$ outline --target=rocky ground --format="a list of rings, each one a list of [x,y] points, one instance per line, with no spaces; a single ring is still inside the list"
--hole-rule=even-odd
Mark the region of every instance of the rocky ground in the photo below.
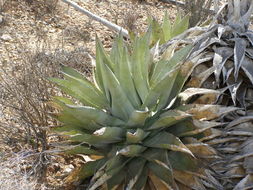
[[[32,49],[36,48],[39,42],[46,41],[52,50],[60,47],[64,44],[64,48],[73,49],[81,46],[90,49],[94,54],[95,37],[97,34],[106,47],[110,48],[111,40],[115,35],[114,33],[104,26],[97,22],[90,19],[86,16],[63,3],[59,1],[55,10],[43,10],[43,5],[37,5],[34,3],[30,4],[20,1],[11,1],[11,5],[7,5],[6,11],[2,12],[0,34],[0,44],[1,64],[11,61],[18,64],[20,48],[19,44],[25,45]],[[169,12],[172,18],[174,18],[176,12],[175,8],[169,5],[153,2],[144,2],[141,4],[132,3],[131,1],[107,0],[84,0],[76,1],[80,6],[112,22],[129,29],[129,28],[139,32],[144,30],[147,23],[147,15],[155,17],[159,19],[164,15],[165,9]]]
[[[116,33],[97,22],[90,19],[86,16],[59,0],[24,0],[0,0],[0,101],[0,160],[4,160],[0,166],[0,190],[23,188],[19,190],[32,189],[45,189],[44,184],[48,185],[48,189],[60,189],[67,188],[64,182],[65,177],[78,165],[86,159],[84,158],[75,158],[63,156],[55,154],[50,154],[44,159],[44,153],[38,157],[34,156],[42,148],[37,148],[35,152],[32,146],[28,145],[21,139],[26,132],[26,127],[24,119],[27,115],[20,115],[14,105],[20,106],[19,101],[23,101],[27,97],[24,94],[29,91],[33,91],[33,81],[36,77],[33,72],[38,67],[43,74],[43,77],[54,76],[58,71],[58,65],[61,63],[68,64],[87,74],[90,74],[88,54],[95,57],[95,43],[96,35],[100,38],[105,48],[109,50]],[[176,9],[174,6],[154,1],[148,1],[140,3],[135,1],[109,0],[74,0],[80,6],[100,16],[129,30],[129,29],[139,33],[145,31],[147,24],[147,16],[152,16],[160,20],[163,16],[166,10],[169,14],[172,20],[176,17]],[[37,185],[31,182],[27,187],[24,183],[30,183],[25,181],[24,176],[20,177],[24,171],[28,171],[35,166],[29,163],[37,159],[43,159],[47,161],[48,169],[44,179],[39,181],[44,185]],[[55,151],[54,146],[58,139],[51,133],[46,132],[49,143],[47,150],[50,153]],[[29,114],[37,111],[29,105],[44,106],[44,102],[37,101],[36,104],[29,104],[28,108],[21,103],[21,109],[27,109]],[[34,78],[30,80],[28,84],[22,84],[22,81],[26,81],[30,71]],[[47,128],[55,124],[51,120],[46,122]],[[37,99],[30,93],[32,101]],[[10,179],[10,187],[6,186]],[[35,153],[29,157],[29,152]],[[7,89],[12,89],[11,94]],[[20,179],[15,182],[14,178]],[[21,158],[19,153],[22,151]],[[14,160],[15,165],[11,164]],[[36,122],[36,126],[40,125]],[[34,81],[40,81],[40,79]]]

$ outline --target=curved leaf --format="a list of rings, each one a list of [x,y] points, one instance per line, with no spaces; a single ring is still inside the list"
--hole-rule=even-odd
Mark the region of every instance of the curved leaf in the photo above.
[[[102,45],[101,41],[97,38],[96,39],[96,61],[95,76],[96,82],[99,87],[106,95],[108,100],[110,99],[108,93],[106,92],[104,83],[102,73],[103,70],[102,65],[107,64],[112,69],[113,66],[112,65],[111,61],[105,52]]]
[[[117,152],[118,154],[123,155],[127,157],[132,157],[140,155],[141,153],[147,149],[146,147],[139,145],[129,145],[125,147]]]
[[[79,168],[78,169],[73,171],[67,178],[65,181],[67,183],[73,183],[75,181],[80,181],[86,179],[86,178],[91,176],[102,166],[103,166],[106,161],[106,159],[104,158],[99,160],[87,162]]]
[[[145,99],[145,100],[143,104],[143,108],[147,106],[150,110],[151,109],[158,104],[160,109],[164,108],[167,104],[168,98],[169,97],[172,90],[173,90],[172,88],[173,86],[179,70],[178,68],[174,70],[168,72],[162,80],[152,88]],[[163,100],[158,100],[161,98]]]
[[[132,131],[134,132],[128,131],[126,137],[126,141],[129,143],[138,143],[142,142],[143,139],[147,137],[150,133],[149,132],[145,132],[145,131],[139,128],[136,129],[138,130]]]
[[[177,110],[170,110],[160,115],[159,119],[149,127],[146,129],[151,130],[163,128],[166,128],[171,126],[179,122],[180,122],[185,119],[190,117],[192,116],[184,112]]]
[[[86,106],[82,106],[70,105],[65,104],[62,102],[58,101],[55,103],[58,103],[63,109],[63,111],[65,111],[70,115],[72,116],[77,120],[85,124],[88,124],[92,121],[98,124],[103,125],[115,126],[124,125],[125,123],[121,120],[115,117],[113,117],[105,112],[98,109]]]
[[[158,148],[167,149],[175,151],[183,152],[188,154],[194,157],[190,150],[183,144],[179,138],[169,133],[165,132],[161,132],[156,135],[152,137],[149,138],[143,142],[144,145],[148,147]]]
[[[149,74],[150,73],[148,73],[151,62],[150,51],[149,47],[150,37],[150,32],[147,32],[144,37],[135,40],[133,47],[133,53],[131,59],[131,66],[133,77],[134,83],[139,96],[143,102],[149,90],[148,78]]]
[[[169,17],[167,13],[167,12],[166,10],[165,15],[163,21],[162,28],[164,37],[164,41],[166,42],[172,38],[173,37],[171,33],[172,27],[171,23],[169,19]]]
[[[175,179],[183,184],[188,187],[195,190],[206,190],[206,189],[203,184],[198,177],[195,176],[190,173],[185,172],[176,170],[174,172]]]
[[[151,112],[149,111],[142,111],[134,110],[136,111],[132,112],[126,125],[126,126],[131,128],[132,127],[140,127],[144,125],[147,118],[149,118],[151,116]]]
[[[188,29],[189,25],[189,17],[188,15],[181,19],[181,15],[179,14],[178,13],[175,23],[174,23],[172,28],[171,37],[172,37],[176,36],[182,33],[186,30]]]
[[[243,60],[245,56],[245,53],[247,44],[245,40],[241,38],[236,38],[235,40],[234,57],[234,65],[235,69],[234,76],[237,81],[239,70],[241,67]]]
[[[161,162],[157,160],[156,161],[147,163],[147,166],[158,178],[164,182],[165,182],[166,186],[171,187],[171,189],[174,189],[175,185],[174,177],[173,176],[173,172],[172,168],[164,163]]]
[[[242,63],[242,68],[245,73],[248,77],[251,82],[252,85],[253,83],[253,63],[252,59],[250,59],[246,57],[245,57]]]
[[[65,151],[67,155],[68,154],[77,154],[92,155],[102,155],[100,156],[104,155],[98,151],[95,150],[90,147],[86,147],[81,145],[77,146],[74,146],[76,147],[69,149]]]
[[[182,101],[186,102],[188,100],[192,97],[196,95],[205,94],[221,94],[221,92],[217,90],[208,89],[202,88],[187,88],[187,89],[179,94],[179,96],[182,100]]]
[[[155,86],[160,80],[162,80],[168,71],[172,70],[174,68],[183,61],[185,60],[185,59],[188,55],[192,49],[193,46],[192,45],[188,45],[175,52],[174,54],[170,60],[165,62],[161,62],[160,64],[156,64],[153,75],[150,81],[151,85],[151,86]]]
[[[127,168],[128,178],[129,178],[126,186],[126,189],[136,189],[136,186],[139,186],[139,189],[142,189],[144,186],[147,179],[147,174],[143,173],[144,168],[146,163],[146,160],[142,158],[139,157],[131,161],[127,164]],[[140,178],[144,178],[145,179],[140,179]],[[140,175],[143,174],[145,175]],[[141,185],[143,186],[140,186]]]
[[[77,134],[70,137],[70,140],[77,142],[85,142],[92,145],[106,144],[111,143],[119,142],[123,139],[125,135],[125,131],[121,128],[115,127],[104,127],[96,131],[91,135],[87,134]]]
[[[69,77],[69,80],[65,80],[56,78],[50,78],[49,80],[57,84],[64,92],[77,99],[81,101],[84,105],[91,106],[98,108],[106,108],[107,106],[107,101],[99,91],[95,89],[95,87],[90,84],[86,83],[87,82],[84,83],[85,80],[82,80]]]
[[[183,110],[181,111],[185,111],[190,114],[193,115],[193,118],[198,119],[207,120],[211,120],[219,117],[223,115],[234,111],[239,109],[240,108],[232,107],[226,107],[218,105],[204,105],[198,104],[200,105],[188,105],[184,107],[188,110]]]
[[[115,116],[125,121],[127,121],[130,115],[134,110],[134,108],[127,96],[124,92],[118,80],[110,68],[106,65],[101,65],[102,69],[102,74],[103,80],[105,87],[106,92],[109,94],[110,98],[112,113]]]
[[[195,159],[191,156],[187,154],[180,152],[179,152],[172,151],[168,152],[168,157],[172,167],[174,169],[182,171],[197,171],[198,167],[198,164],[196,159]]]
[[[137,109],[139,108],[141,104],[141,100],[135,86],[134,81],[131,70],[130,66],[130,59],[128,51],[126,48],[124,48],[122,57],[119,63],[119,69],[118,78],[123,90],[127,96],[128,96],[130,101],[136,110]]]

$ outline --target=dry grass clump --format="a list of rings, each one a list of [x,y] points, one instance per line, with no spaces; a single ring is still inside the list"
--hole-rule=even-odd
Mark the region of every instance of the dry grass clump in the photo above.
[[[60,77],[60,68],[61,64],[67,65],[75,68],[86,75],[91,75],[92,66],[86,63],[90,61],[86,48],[77,48],[73,51],[61,50],[55,50],[53,53],[44,49],[36,52],[26,52],[24,47],[24,53],[21,53],[22,59],[19,64],[12,67],[11,71],[6,71],[5,67],[1,70],[0,95],[0,107],[3,111],[3,114],[6,118],[7,126],[2,128],[7,132],[2,134],[2,139],[5,139],[7,143],[11,144],[16,141],[15,136],[19,141],[21,135],[26,143],[30,143],[36,149],[42,148],[42,150],[48,150],[47,135],[47,130],[52,126],[58,125],[49,114],[52,110],[48,103],[53,96],[59,95],[60,92],[55,91],[52,83],[47,80],[50,77]],[[11,63],[7,63],[4,65],[11,65]]]
[[[41,19],[46,16],[53,16],[56,12],[57,8],[58,0],[25,0],[25,1],[34,13],[36,19]]]
[[[137,12],[133,11],[127,11],[124,15],[123,23],[125,28],[129,31],[133,32],[137,32],[137,22],[139,15],[135,13]]]
[[[35,65],[42,65],[47,68],[51,68],[51,71],[47,71],[46,73],[46,77],[54,77],[59,76],[60,67],[62,64],[65,65],[72,67],[76,69],[80,72],[86,75],[91,76],[92,70],[92,66],[90,63],[90,59],[89,54],[90,56],[90,51],[87,49],[83,47],[78,47],[73,50],[60,49],[56,49],[54,52],[42,51],[38,52],[33,56],[32,61]]]
[[[8,23],[9,17],[4,13],[13,6],[12,5],[10,2],[10,0],[0,0],[0,36],[1,36],[4,30],[3,31],[3,27],[7,25]]]
[[[58,2],[60,0],[0,0],[0,15],[2,12],[6,12],[9,9],[14,8],[21,7],[25,10],[30,10],[34,15],[36,20],[38,19],[42,19],[48,16],[51,17],[55,16],[56,12],[57,14]]]
[[[63,36],[65,41],[67,41],[72,42],[70,43],[82,41],[83,42],[87,42],[89,41],[91,37],[90,38],[90,33],[88,32],[86,28],[80,25],[81,26],[67,26],[63,31]],[[88,28],[88,24],[87,22],[87,26]]]
[[[11,7],[11,1],[13,0],[0,0],[0,14],[1,14],[6,11]]]
[[[1,98],[0,103],[3,107],[4,111],[4,115],[7,116],[7,120],[8,124],[16,125],[17,131],[13,130],[14,134],[17,133],[23,132],[24,138],[26,142],[31,144],[36,149],[42,148],[42,150],[46,150],[48,148],[46,136],[46,128],[54,124],[52,118],[47,114],[52,109],[46,104],[50,99],[52,95],[56,95],[54,91],[52,90],[53,86],[46,79],[47,74],[55,73],[57,68],[52,65],[50,66],[33,62],[33,57],[26,53],[26,55],[18,65],[14,66],[10,72],[3,70],[3,74],[1,76]],[[16,127],[7,127],[14,129]]]
[[[5,10],[7,2],[7,0],[0,0],[0,13],[1,13]]]
[[[23,56],[23,57],[19,64],[13,67],[10,71],[2,70],[0,89],[0,103],[5,121],[2,125],[3,130],[1,137],[2,144],[10,147],[13,151],[17,152],[22,146],[28,146],[34,150],[34,152],[43,152],[49,149],[48,139],[48,129],[52,126],[57,125],[57,123],[48,113],[54,110],[48,105],[48,102],[52,96],[58,94],[53,89],[53,85],[47,81],[46,76],[51,74],[57,72],[57,66],[46,64],[40,64],[32,60],[34,59],[31,53],[27,52],[19,55]],[[49,162],[48,155],[43,153],[35,159],[33,170],[33,174],[42,179],[45,178],[46,168]]]
[[[5,63],[2,69],[0,67],[0,115],[2,122],[0,125],[0,145],[3,145],[8,150],[16,152],[20,151],[24,146],[32,150],[35,155],[33,158],[33,163],[29,170],[30,174],[37,177],[43,181],[46,177],[47,168],[51,163],[51,156],[47,153],[49,149],[55,148],[50,145],[51,142],[59,141],[59,137],[52,135],[49,129],[59,124],[51,117],[50,113],[54,111],[49,103],[53,96],[60,95],[62,94],[55,89],[52,83],[47,80],[50,77],[60,77],[60,65],[63,64],[76,68],[81,72],[91,76],[91,65],[87,64],[90,60],[86,49],[82,48],[77,48],[73,51],[63,50],[56,50],[53,52],[48,49],[38,49],[34,52],[27,50],[28,48],[23,47],[19,57],[23,57],[18,64],[12,63]]]
[[[210,0],[184,0],[185,4],[186,5],[182,7],[185,14],[189,14],[190,18],[189,22],[189,26],[192,27],[207,20],[208,18],[211,14],[210,7],[211,9],[212,3],[214,1]]]
[[[202,23],[203,21],[207,20],[207,19],[210,14],[210,9],[212,4],[212,0],[186,0],[186,11],[188,11],[190,15],[190,19],[189,21],[190,27],[197,25],[198,23]]]
[[[25,157],[24,156],[24,152],[20,153],[19,153],[8,155],[8,159],[7,156],[0,155],[0,190],[46,190],[46,188],[44,185],[40,184],[34,179],[30,176],[30,175],[26,170],[27,165],[27,161]]]

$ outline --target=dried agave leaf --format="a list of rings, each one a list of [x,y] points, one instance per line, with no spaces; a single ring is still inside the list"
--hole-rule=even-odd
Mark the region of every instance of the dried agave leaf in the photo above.
[[[245,57],[242,63],[242,68],[243,70],[250,80],[253,85],[253,60],[246,57]]]
[[[179,94],[179,96],[182,100],[182,101],[186,102],[188,100],[192,97],[196,95],[205,94],[210,94],[215,95],[220,94],[220,91],[210,89],[198,88],[187,88],[187,89]]]
[[[187,148],[195,155],[200,158],[217,158],[216,155],[217,153],[214,148],[210,147],[208,144],[200,143],[196,143],[192,144],[187,144]]]
[[[239,69],[240,69],[245,56],[245,54],[247,43],[244,39],[238,38],[233,39],[235,40],[234,57],[234,63],[235,69],[234,76],[236,80],[238,77]]]
[[[195,68],[191,79],[187,84],[187,86],[191,87],[195,87],[199,88],[202,87],[203,83],[212,75],[215,69],[216,68],[212,67],[209,68],[205,66],[200,64],[200,65]]]
[[[234,190],[248,190],[253,188],[253,175],[251,174],[249,174],[239,182],[233,189]]]
[[[198,190],[206,190],[206,189],[202,184],[198,178],[197,178],[191,174],[181,171],[177,170],[174,170],[174,175],[175,179],[184,185],[190,188]]]
[[[155,190],[175,190],[167,184],[162,181],[152,173],[150,171],[149,177],[151,180],[154,186]]]
[[[215,49],[215,53],[213,61],[213,66],[215,67],[215,71],[214,72],[216,81],[219,85],[220,81],[220,76],[222,69],[224,66],[224,65],[229,58],[233,55],[233,49],[228,47],[220,47]]]
[[[217,118],[218,118],[224,114],[237,110],[239,109],[235,107],[224,107],[217,105],[203,105],[199,104],[201,105],[193,105],[191,109],[187,111],[190,115],[191,113],[195,119],[207,120],[211,120]]]

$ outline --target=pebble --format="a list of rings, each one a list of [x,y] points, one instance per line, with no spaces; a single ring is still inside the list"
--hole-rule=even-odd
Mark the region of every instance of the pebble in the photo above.
[[[72,165],[65,166],[63,172],[66,173],[70,173],[74,168],[75,167],[71,164]]]
[[[4,19],[2,15],[0,15],[0,24],[3,23]]]
[[[55,33],[56,31],[56,29],[51,29],[50,28],[49,33]]]
[[[4,41],[8,41],[12,40],[12,37],[11,36],[7,34],[3,34],[0,38],[0,39]]]

